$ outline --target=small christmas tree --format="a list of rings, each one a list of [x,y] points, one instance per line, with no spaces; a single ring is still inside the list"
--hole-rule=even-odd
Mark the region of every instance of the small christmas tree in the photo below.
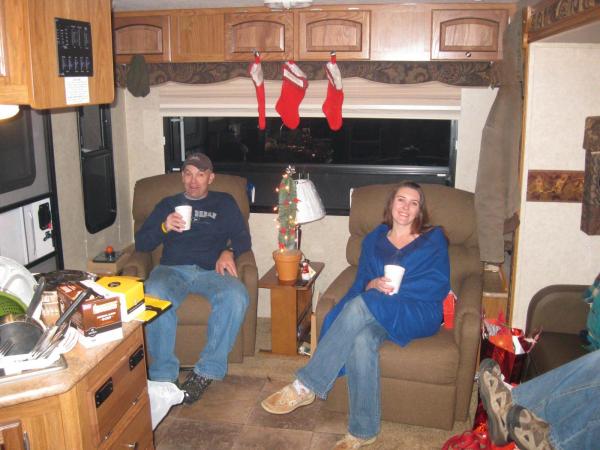
[[[276,189],[278,193],[278,216],[277,220],[278,224],[278,247],[279,251],[290,250],[296,249],[296,233],[297,235],[296,218],[298,199],[296,195],[296,184],[292,177],[295,173],[294,167],[288,166],[283,175],[278,188]]]

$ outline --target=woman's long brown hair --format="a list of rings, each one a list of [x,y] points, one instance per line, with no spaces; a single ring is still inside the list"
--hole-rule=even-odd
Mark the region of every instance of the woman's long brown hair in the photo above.
[[[388,196],[383,215],[383,223],[391,229],[393,225],[392,208],[395,197],[399,189],[406,187],[417,191],[419,195],[419,211],[415,219],[411,225],[411,232],[414,234],[420,234],[430,229],[429,220],[426,204],[425,195],[421,187],[418,183],[411,181],[403,181],[394,187]]]

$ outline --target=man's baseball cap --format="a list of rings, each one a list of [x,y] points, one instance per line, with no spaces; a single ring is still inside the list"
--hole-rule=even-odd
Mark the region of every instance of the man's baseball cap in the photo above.
[[[209,157],[202,153],[193,153],[188,156],[182,165],[181,170],[184,170],[186,165],[191,165],[195,167],[201,171],[213,170],[213,165]]]

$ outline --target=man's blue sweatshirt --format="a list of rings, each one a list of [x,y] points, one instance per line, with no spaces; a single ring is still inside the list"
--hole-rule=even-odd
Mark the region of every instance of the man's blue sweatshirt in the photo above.
[[[210,191],[205,198],[198,200],[190,200],[182,193],[161,200],[139,230],[135,235],[135,246],[137,251],[148,252],[154,250],[159,244],[163,244],[163,251],[160,264],[165,265],[197,265],[207,270],[214,270],[216,262],[222,251],[230,245],[236,256],[251,249],[251,239],[246,223],[233,197],[228,193]],[[182,232],[171,231],[165,234],[160,226],[178,205],[192,205],[192,222],[190,230]]]

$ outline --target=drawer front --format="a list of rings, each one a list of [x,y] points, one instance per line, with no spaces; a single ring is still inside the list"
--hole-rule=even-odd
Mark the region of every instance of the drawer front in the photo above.
[[[146,391],[147,381],[145,358],[141,327],[122,343],[121,343],[109,357],[105,358],[87,378],[85,396],[92,427],[98,431],[92,439],[97,445],[106,440],[113,432],[115,427],[131,407],[139,403],[142,396]]]
[[[149,400],[146,390],[144,391],[139,400],[127,413],[121,424],[120,422],[110,437],[101,448],[119,450],[127,449],[146,450],[152,450],[154,449]]]

